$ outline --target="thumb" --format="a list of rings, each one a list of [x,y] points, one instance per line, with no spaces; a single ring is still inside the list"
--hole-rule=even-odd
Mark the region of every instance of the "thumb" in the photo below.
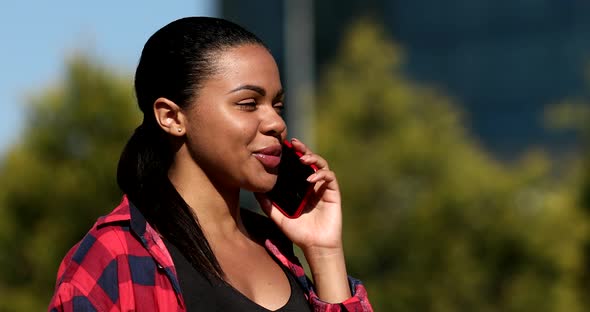
[[[255,197],[264,213],[274,222],[277,224],[281,224],[281,223],[285,217],[273,204],[271,200],[263,193],[254,193]]]

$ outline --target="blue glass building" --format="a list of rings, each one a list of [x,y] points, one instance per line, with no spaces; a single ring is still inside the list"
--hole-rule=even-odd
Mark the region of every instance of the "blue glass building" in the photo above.
[[[532,145],[545,147],[551,151],[559,151],[576,146],[572,133],[557,133],[544,127],[543,114],[545,108],[566,98],[586,96],[590,82],[585,80],[590,68],[590,2],[582,0],[446,0],[393,0],[387,1],[365,0],[320,0],[314,2],[315,48],[316,69],[320,70],[334,55],[348,24],[361,16],[369,16],[383,24],[391,38],[402,46],[406,53],[406,73],[415,81],[440,87],[456,98],[467,117],[467,124],[487,148],[503,158],[512,158]],[[221,14],[251,29],[268,42],[281,64],[284,50],[282,42],[285,1],[249,1],[223,0],[221,4]]]

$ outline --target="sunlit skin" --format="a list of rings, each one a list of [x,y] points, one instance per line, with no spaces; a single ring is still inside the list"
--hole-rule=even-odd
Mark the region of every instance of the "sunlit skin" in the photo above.
[[[182,110],[172,101],[161,97],[154,104],[154,112],[160,127],[176,138],[178,147],[169,174],[170,179],[187,203],[194,211],[225,274],[225,279],[235,288],[255,302],[269,309],[276,309],[287,303],[290,293],[288,280],[279,266],[270,256],[261,243],[253,240],[245,229],[240,218],[239,196],[240,188],[255,192],[262,209],[279,227],[287,237],[302,249],[310,266],[320,298],[329,302],[341,302],[350,297],[341,240],[341,209],[340,194],[336,178],[325,160],[311,151],[299,140],[292,141],[295,148],[305,154],[300,160],[307,164],[314,164],[320,169],[309,178],[316,190],[311,201],[317,204],[297,219],[286,218],[271,204],[263,193],[269,191],[276,182],[278,159],[275,154],[280,148],[280,142],[288,136],[286,126],[281,114],[283,107],[283,91],[277,66],[271,54],[262,46],[249,44],[227,49],[216,56],[216,72],[202,84],[188,109]]]

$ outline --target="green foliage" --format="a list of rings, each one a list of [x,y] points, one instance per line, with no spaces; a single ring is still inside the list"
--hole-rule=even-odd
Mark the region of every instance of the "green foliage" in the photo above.
[[[586,219],[590,218],[590,114],[590,100],[587,95],[584,97],[568,98],[550,107],[546,111],[545,117],[549,126],[554,129],[561,130],[568,130],[579,138],[580,143],[578,153],[582,155],[579,164],[574,165],[575,171],[572,175],[576,177],[576,184],[570,192],[578,205],[584,213]],[[585,266],[583,271],[579,273],[579,282],[582,289],[590,289],[590,268]],[[583,251],[584,254],[582,262],[586,264],[590,262],[590,235],[585,236],[585,247]],[[586,68],[587,76],[587,90],[590,90],[590,66]],[[590,299],[585,299],[586,305],[590,306]]]
[[[545,122],[548,127],[555,130],[574,130],[582,139],[584,147],[588,147],[588,142],[590,142],[590,129],[588,122],[590,119],[590,106],[586,99],[570,99],[549,107],[545,112]]]
[[[0,311],[30,311],[46,309],[54,286],[58,264],[69,248],[80,239],[98,217],[104,214],[120,200],[121,194],[116,184],[116,167],[121,150],[132,130],[139,122],[139,111],[135,106],[130,79],[101,66],[84,57],[75,57],[68,63],[64,80],[54,87],[33,98],[29,107],[25,132],[20,142],[7,152],[0,166],[0,249],[4,251],[0,255]]]
[[[501,164],[488,156],[468,135],[461,122],[461,115],[450,98],[434,89],[416,85],[402,75],[403,60],[400,49],[387,40],[376,25],[362,20],[352,28],[338,58],[324,73],[319,88],[317,134],[318,148],[338,174],[342,190],[345,213],[345,241],[350,274],[360,277],[367,285],[371,299],[377,311],[584,311],[577,278],[582,269],[582,246],[587,233],[586,221],[562,183],[558,185],[549,177],[552,165],[541,152],[532,152],[512,167]]]

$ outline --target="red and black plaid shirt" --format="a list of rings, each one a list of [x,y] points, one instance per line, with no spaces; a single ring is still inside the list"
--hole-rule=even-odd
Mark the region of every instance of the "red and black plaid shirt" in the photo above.
[[[56,289],[48,309],[52,311],[185,311],[185,306],[175,269],[171,257],[162,240],[137,209],[124,197],[120,205],[112,211],[109,215],[99,218],[88,234],[67,253],[59,268]],[[283,265],[291,270],[298,278],[314,311],[328,312],[337,311],[372,311],[364,286],[357,280],[349,278],[354,296],[340,304],[331,304],[321,301],[317,296],[301,265],[291,257],[287,257],[279,248],[280,244],[269,237],[265,242],[265,246]]]

